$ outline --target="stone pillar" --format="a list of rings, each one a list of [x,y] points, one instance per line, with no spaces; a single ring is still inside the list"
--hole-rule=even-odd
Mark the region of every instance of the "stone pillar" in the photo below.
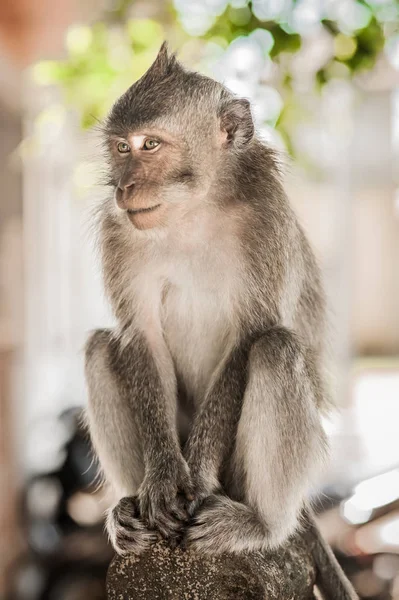
[[[163,542],[159,542],[149,551],[139,557],[132,555],[122,558],[117,556],[112,562],[108,572],[107,589],[109,600],[278,600],[286,599],[295,600],[310,600],[315,598],[313,591],[316,575],[316,570],[309,549],[312,543],[307,537],[298,536],[276,552],[264,553],[256,552],[245,555],[223,555],[216,557],[207,557],[191,551],[184,551],[179,548],[172,550]]]

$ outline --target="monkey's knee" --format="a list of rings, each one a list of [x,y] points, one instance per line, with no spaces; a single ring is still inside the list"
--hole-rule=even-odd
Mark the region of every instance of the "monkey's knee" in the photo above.
[[[250,355],[250,365],[251,373],[257,377],[262,374],[261,378],[264,384],[267,378],[268,385],[276,386],[283,393],[289,392],[291,399],[293,395],[305,402],[310,400],[319,410],[329,405],[329,400],[315,352],[303,342],[297,334],[284,327],[276,326],[268,330],[263,337],[256,341],[252,347]]]
[[[251,349],[250,358],[251,365],[256,371],[258,367],[261,373],[262,367],[271,368],[278,373],[295,371],[299,363],[303,363],[304,355],[304,349],[297,335],[293,332],[284,327],[276,326],[268,330],[263,337],[255,342]]]
[[[104,383],[110,379],[109,372],[109,353],[110,341],[112,337],[112,331],[108,329],[98,329],[90,334],[85,347],[85,372],[89,393],[89,398],[95,398],[101,394],[101,388]]]
[[[97,329],[90,334],[85,346],[85,353],[86,365],[90,363],[98,352],[103,352],[108,345],[110,341],[112,334],[112,330],[108,329]]]

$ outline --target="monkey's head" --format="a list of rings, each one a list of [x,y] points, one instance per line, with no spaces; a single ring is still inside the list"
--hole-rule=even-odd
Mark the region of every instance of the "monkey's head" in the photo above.
[[[226,179],[226,167],[237,154],[243,152],[253,138],[254,128],[248,100],[237,98],[219,83],[203,75],[185,70],[174,55],[170,55],[164,42],[155,61],[147,72],[120,97],[113,107],[106,121],[105,130],[110,170],[110,183],[115,188],[115,202],[137,229],[146,229],[165,226],[210,197],[209,192],[217,180]]]

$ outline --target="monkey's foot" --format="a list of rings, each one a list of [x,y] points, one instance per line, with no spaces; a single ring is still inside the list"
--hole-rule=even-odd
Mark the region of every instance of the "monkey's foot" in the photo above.
[[[139,518],[139,511],[138,502],[136,497],[123,497],[115,507],[108,512],[106,525],[110,540],[117,554],[122,556],[130,553],[137,554],[141,554],[157,541],[158,536],[155,531],[150,531]]]
[[[268,548],[268,538],[266,529],[251,508],[241,503],[236,502],[225,496],[213,495],[207,498],[196,515],[191,526],[187,530],[184,541],[184,546],[200,552],[215,555],[225,552],[234,553],[264,549]]]

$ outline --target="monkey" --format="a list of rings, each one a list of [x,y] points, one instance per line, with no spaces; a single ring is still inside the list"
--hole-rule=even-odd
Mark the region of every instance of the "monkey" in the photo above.
[[[114,329],[99,329],[90,335],[85,350],[90,435],[106,479],[113,487],[119,501],[108,511],[106,527],[117,554],[142,553],[152,545],[159,534],[173,546],[182,543],[186,549],[211,554],[274,549],[285,543],[304,521],[316,532],[307,513],[307,494],[320,473],[329,451],[321,419],[331,408],[323,373],[325,301],[317,260],[284,192],[278,155],[257,136],[248,99],[238,98],[222,84],[202,74],[185,69],[164,43],[150,69],[116,101],[102,127],[110,192],[98,209],[98,239],[105,291],[117,322]],[[357,597],[336,566],[326,592],[335,600]],[[333,564],[322,549],[320,563]]]

